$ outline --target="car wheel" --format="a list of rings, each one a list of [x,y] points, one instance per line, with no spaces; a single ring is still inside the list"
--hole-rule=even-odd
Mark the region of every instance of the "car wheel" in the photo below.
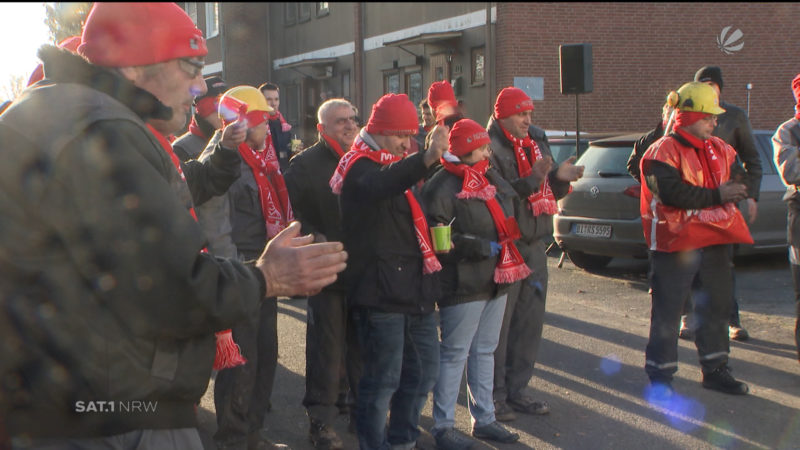
[[[592,255],[579,251],[571,250],[567,250],[566,253],[575,266],[588,271],[592,271],[602,269],[608,265],[612,258],[608,256]]]

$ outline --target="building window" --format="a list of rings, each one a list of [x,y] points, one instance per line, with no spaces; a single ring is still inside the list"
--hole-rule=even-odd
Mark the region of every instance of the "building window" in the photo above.
[[[291,2],[287,2],[289,3],[284,3],[284,22],[286,26],[294,25],[297,21],[297,3]]]
[[[405,83],[406,93],[411,101],[416,105],[422,100],[423,96],[422,73],[418,71],[405,74]]]
[[[316,3],[317,7],[317,17],[320,17],[328,15],[330,11],[329,6],[329,2],[318,2]]]
[[[395,73],[384,74],[384,94],[390,93],[394,93],[396,94],[400,93],[400,74],[395,72]]]
[[[311,16],[311,10],[313,3],[307,2],[302,2],[298,4],[299,9],[297,22],[299,23],[304,22],[310,20]]]
[[[475,85],[485,83],[485,47],[478,47],[471,50],[471,84]]]
[[[185,8],[187,15],[189,15],[195,25],[197,25],[197,3],[195,2],[186,2],[185,4]]]
[[[342,97],[350,101],[351,90],[350,85],[350,72],[348,69],[347,71],[343,71],[341,75],[342,79],[342,87],[341,89]]]
[[[219,3],[206,3],[205,6],[206,34],[207,38],[211,38],[217,36],[219,33]]]

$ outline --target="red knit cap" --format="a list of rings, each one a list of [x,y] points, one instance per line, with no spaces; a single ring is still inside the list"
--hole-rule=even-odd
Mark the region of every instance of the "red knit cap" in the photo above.
[[[533,103],[529,96],[521,89],[514,87],[505,87],[499,94],[496,101],[494,109],[494,115],[496,119],[502,119],[528,110],[533,111],[534,107]]]
[[[366,127],[366,131],[371,134],[394,135],[416,135],[419,127],[415,105],[408,98],[407,94],[394,94],[390,93],[383,96],[373,105],[372,111]]]
[[[202,33],[183,10],[174,3],[95,3],[86,20],[82,37],[83,43],[77,51],[93,64],[108,67],[122,67],[148,65],[179,58],[205,56],[208,52]]]
[[[792,88],[795,99],[798,103],[800,106],[800,74],[799,74],[793,79],[792,84]]]
[[[437,122],[441,121],[457,112],[457,102],[453,88],[449,82],[443,80],[431,84],[428,93],[428,103],[434,113],[435,118]]]
[[[476,122],[470,119],[462,119],[454,124],[449,134],[449,147],[448,151],[455,156],[464,156],[484,145],[490,143],[489,133],[484,128]]]

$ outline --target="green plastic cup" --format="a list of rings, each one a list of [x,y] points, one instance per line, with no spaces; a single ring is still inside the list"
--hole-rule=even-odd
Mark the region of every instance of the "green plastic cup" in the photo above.
[[[451,225],[443,225],[441,226],[437,226],[431,227],[431,231],[433,248],[435,252],[447,252],[451,250]]]

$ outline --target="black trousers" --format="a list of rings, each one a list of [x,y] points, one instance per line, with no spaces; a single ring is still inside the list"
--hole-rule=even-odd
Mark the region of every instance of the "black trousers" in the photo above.
[[[214,436],[215,442],[222,447],[229,446],[237,446],[246,441],[249,435],[263,428],[264,417],[270,408],[270,399],[277,365],[278,349],[277,324],[277,300],[273,297],[263,301],[258,315],[251,320],[236,326],[232,329],[234,341],[239,345],[242,355],[248,360],[244,365],[219,371],[216,375],[214,397],[217,417],[218,429]]]
[[[543,331],[548,279],[547,264],[544,243],[538,241],[531,245],[531,252],[526,262],[534,272],[525,279],[514,284],[508,292],[506,307],[497,347],[494,356],[495,364],[493,396],[496,401],[505,401],[516,398],[520,395],[531,379],[540,346]]]
[[[352,411],[355,406],[355,397],[361,372],[361,363],[358,347],[357,333],[350,319],[344,292],[324,291],[308,298],[307,310],[306,357],[306,392],[302,403],[306,408],[310,419],[330,425],[338,413],[337,399],[346,398]]]
[[[699,289],[693,293],[696,330],[696,344],[703,373],[707,373],[727,363],[729,350],[728,321],[732,305],[730,301],[732,292],[730,255],[731,245],[718,245],[687,251],[670,253],[654,251],[651,256],[650,283],[652,288],[651,323],[649,341],[646,348],[646,359],[645,370],[652,381],[670,381],[678,368],[678,335],[681,312],[686,298],[690,295],[694,278],[699,275]]]

